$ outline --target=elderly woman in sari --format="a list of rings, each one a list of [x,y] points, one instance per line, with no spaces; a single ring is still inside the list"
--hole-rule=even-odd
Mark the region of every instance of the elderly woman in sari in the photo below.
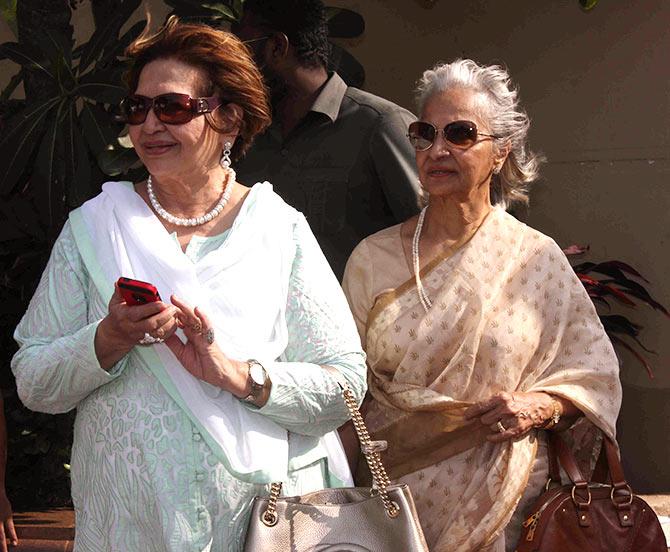
[[[72,493],[76,516],[76,549],[81,552],[120,551],[162,552],[191,550],[225,552],[241,550],[253,496],[267,495],[269,482],[283,481],[288,493],[295,494],[342,484],[350,475],[334,430],[348,418],[338,383],[342,377],[360,400],[365,390],[365,358],[344,296],[303,216],[278,198],[267,181],[249,188],[237,182],[230,164],[247,149],[256,134],[269,124],[269,108],[261,77],[243,45],[231,34],[198,25],[182,25],[172,18],[156,35],[142,36],[127,52],[133,63],[128,78],[130,93],[121,110],[134,146],[150,175],[145,182],[107,182],[98,196],[72,212],[55,246],[31,305],[14,334],[21,347],[12,362],[20,397],[30,409],[54,413],[77,409],[72,454]],[[120,275],[154,283],[164,300],[135,306],[125,302],[116,282]]]
[[[504,70],[496,66],[483,67],[470,60],[458,60],[425,72],[418,88],[420,121],[410,124],[408,136],[416,151],[416,163],[428,203],[419,215],[363,240],[350,257],[343,282],[368,358],[370,395],[366,418],[372,437],[389,441],[385,462],[392,478],[410,484],[430,549],[436,552],[502,551],[514,549],[525,510],[547,481],[546,431],[570,430],[583,457],[594,454],[594,426],[613,438],[621,397],[617,359],[592,304],[556,242],[512,217],[504,208],[517,201],[526,202],[526,185],[537,177],[539,158],[527,150],[528,117],[518,108],[517,94]]]

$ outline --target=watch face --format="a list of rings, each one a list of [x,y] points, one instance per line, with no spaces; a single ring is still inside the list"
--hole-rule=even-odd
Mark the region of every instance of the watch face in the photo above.
[[[252,363],[250,367],[249,372],[251,378],[256,385],[263,386],[265,383],[265,377],[263,368],[260,364]]]

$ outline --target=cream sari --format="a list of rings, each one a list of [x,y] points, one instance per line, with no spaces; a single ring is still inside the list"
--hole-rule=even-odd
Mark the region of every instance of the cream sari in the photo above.
[[[592,457],[594,425],[613,438],[621,397],[617,359],[592,304],[559,247],[552,240],[518,221],[498,207],[493,210],[470,241],[451,257],[435,259],[421,271],[422,282],[433,304],[427,313],[423,310],[412,278],[403,259],[398,225],[367,238],[353,253],[346,270],[344,286],[359,326],[368,358],[370,391],[373,398],[365,419],[374,438],[388,440],[390,447],[384,458],[392,478],[410,484],[431,551],[465,552],[504,548],[504,531],[523,496],[526,503],[538,495],[545,476],[536,477],[538,439],[534,432],[518,440],[494,445],[485,440],[490,428],[462,419],[466,407],[499,391],[545,391],[569,399],[587,416],[571,432],[581,455]],[[544,462],[544,452],[537,462]]]

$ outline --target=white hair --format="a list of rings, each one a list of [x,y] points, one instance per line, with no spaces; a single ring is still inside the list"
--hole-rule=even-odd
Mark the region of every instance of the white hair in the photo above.
[[[544,156],[529,151],[527,147],[527,136],[530,123],[528,115],[519,107],[518,92],[512,85],[508,72],[499,65],[482,66],[469,59],[458,59],[450,63],[439,64],[423,73],[416,90],[418,112],[422,113],[428,99],[435,94],[454,88],[464,88],[483,95],[486,100],[486,110],[485,117],[491,133],[497,137],[494,143],[498,147],[509,147],[509,153],[499,173],[492,176],[491,189],[492,202],[507,207],[515,202],[528,203],[528,185],[539,177],[539,165],[544,161]]]

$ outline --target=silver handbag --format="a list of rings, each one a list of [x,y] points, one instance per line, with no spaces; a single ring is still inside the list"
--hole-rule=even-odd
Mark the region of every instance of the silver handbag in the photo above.
[[[256,497],[253,503],[244,552],[428,552],[428,548],[421,528],[413,499],[407,485],[391,485],[379,453],[386,448],[386,443],[371,440],[353,395],[348,387],[340,385],[364,455],[373,478],[373,487],[334,488],[313,492],[302,496],[280,497],[282,483],[272,483],[269,497]]]

